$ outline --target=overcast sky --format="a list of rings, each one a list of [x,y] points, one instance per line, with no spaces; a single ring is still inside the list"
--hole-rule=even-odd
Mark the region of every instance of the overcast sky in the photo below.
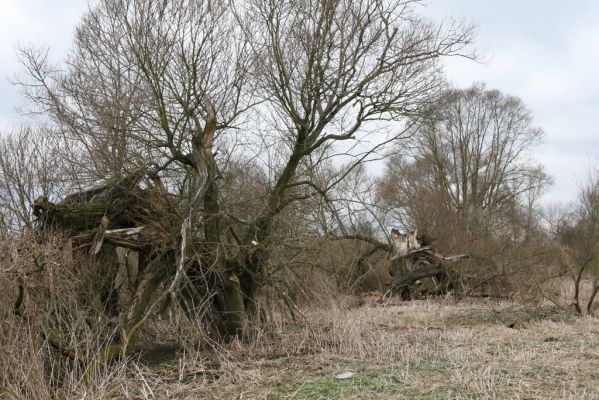
[[[476,23],[480,27],[475,46],[483,53],[484,64],[454,58],[447,61],[447,74],[451,82],[460,87],[468,86],[476,81],[486,82],[487,86],[521,98],[533,112],[536,124],[546,131],[545,143],[539,148],[536,155],[556,181],[544,198],[544,202],[569,201],[575,199],[578,183],[583,179],[588,166],[599,164],[599,38],[599,0],[501,0],[428,0],[424,12],[434,18],[453,17]],[[79,17],[87,8],[88,0],[0,0],[0,131],[14,129],[20,121],[15,109],[21,100],[17,90],[9,84],[9,79],[21,70],[15,50],[18,45],[32,44],[50,46],[53,60],[60,60],[68,50],[72,34]]]

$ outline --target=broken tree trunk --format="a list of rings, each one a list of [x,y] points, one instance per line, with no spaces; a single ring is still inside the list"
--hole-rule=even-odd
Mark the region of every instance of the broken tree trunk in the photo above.
[[[391,259],[391,267],[390,272],[393,278],[392,287],[392,292],[405,300],[409,300],[414,297],[415,289],[422,284],[425,279],[432,279],[433,287],[428,294],[445,294],[453,286],[446,267],[446,262],[454,262],[469,256],[465,254],[450,256],[444,256],[435,252],[428,246],[423,246],[422,239],[415,230],[404,235],[393,228],[392,237],[393,255]]]

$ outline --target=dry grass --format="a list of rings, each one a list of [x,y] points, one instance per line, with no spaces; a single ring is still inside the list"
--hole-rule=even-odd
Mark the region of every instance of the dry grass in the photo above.
[[[131,358],[87,370],[85,364],[65,361],[48,342],[43,333],[49,326],[43,315],[50,315],[74,333],[67,341],[82,359],[91,359],[104,338],[97,337],[102,327],[91,329],[83,318],[91,312],[74,306],[78,294],[63,266],[62,254],[44,249],[46,267],[42,274],[25,275],[33,267],[30,255],[36,253],[5,241],[2,252],[10,257],[0,276],[0,398],[17,399],[344,399],[352,398],[429,399],[503,398],[508,399],[599,399],[599,321],[592,317],[575,317],[572,309],[567,310],[506,302],[445,300],[377,303],[374,296],[364,306],[351,299],[332,301],[328,308],[322,300],[320,309],[303,309],[303,320],[292,323],[280,320],[259,332],[251,342],[199,347],[203,339],[196,327],[184,319],[152,320],[142,336],[146,344]],[[28,318],[24,319],[14,314],[12,308],[16,294],[15,281],[17,277],[28,290]],[[333,376],[348,369],[355,374],[350,380],[336,381]],[[58,312],[65,309],[70,311],[58,320]],[[156,337],[163,339],[165,344],[155,345]],[[52,299],[51,308],[43,299]]]
[[[233,381],[221,380],[209,386],[203,394],[210,398],[279,398],[283,399],[344,398],[387,398],[426,399],[469,398],[544,399],[551,398],[594,399],[599,397],[599,374],[595,369],[599,355],[599,330],[596,319],[588,317],[576,319],[565,313],[536,308],[530,309],[508,303],[471,303],[414,302],[388,307],[367,307],[346,311],[339,310],[309,315],[310,319],[319,323],[312,327],[316,337],[309,332],[295,336],[285,335],[276,346],[288,350],[288,355],[280,354],[273,359],[273,349],[256,347],[231,352],[237,356],[227,367],[239,371],[241,375]],[[352,380],[335,382],[333,375],[346,369],[356,373]]]
[[[285,333],[262,334],[250,345],[234,342],[223,348],[207,351],[180,351],[167,347],[151,349],[142,359],[132,360],[118,368],[97,376],[93,383],[85,387],[75,387],[64,398],[141,399],[347,399],[471,399],[501,398],[510,399],[594,399],[599,397],[599,372],[595,369],[599,358],[599,320],[590,317],[576,318],[569,313],[543,308],[530,308],[510,303],[479,302],[423,301],[376,307],[366,306],[349,310],[335,309],[306,312],[311,323],[285,327]],[[334,375],[346,370],[354,372],[354,377],[344,381],[333,380]]]

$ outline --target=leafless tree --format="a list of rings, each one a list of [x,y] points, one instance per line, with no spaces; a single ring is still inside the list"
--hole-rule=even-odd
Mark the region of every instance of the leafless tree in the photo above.
[[[453,89],[447,91],[437,103],[430,108],[430,118],[416,127],[410,149],[390,159],[386,176],[381,187],[388,198],[398,200],[397,206],[427,228],[435,231],[435,220],[446,226],[461,225],[465,231],[477,234],[498,233],[505,227],[510,227],[514,225],[510,217],[522,212],[532,213],[538,194],[550,181],[543,169],[531,156],[531,150],[542,141],[543,131],[533,126],[531,113],[519,98],[502,94],[496,90],[487,90],[483,84],[476,84],[471,88],[463,90]]]
[[[48,65],[47,52],[31,49],[22,49],[21,58],[29,72],[29,81],[21,82],[36,111],[52,118],[67,137],[77,142],[83,152],[77,159],[84,159],[94,177],[118,174],[148,159],[160,168],[175,161],[185,165],[194,163],[191,151],[195,140],[197,148],[201,146],[206,116],[212,110],[219,112],[219,129],[228,125],[239,113],[240,92],[245,72],[242,53],[243,42],[236,41],[233,20],[224,3],[175,1],[169,2],[126,0],[106,0],[88,12],[75,33],[73,50],[66,63],[66,71]],[[206,138],[206,144],[211,144],[212,138]]]
[[[596,168],[592,168],[580,188],[577,201],[573,208],[564,210],[553,220],[552,228],[563,250],[561,259],[564,266],[571,274],[574,284],[573,305],[579,314],[583,313],[584,302],[583,291],[584,287],[590,284],[590,292],[586,298],[586,312],[591,314],[599,288],[599,247],[598,243],[599,235],[599,172]]]
[[[0,226],[4,226],[7,230],[16,231],[23,229],[32,230],[34,225],[31,205],[34,199],[40,196],[44,196],[53,199],[57,198],[66,189],[64,179],[64,171],[60,165],[60,159],[54,154],[59,146],[47,128],[26,126],[15,132],[0,136]]]
[[[243,3],[136,0],[103,0],[86,15],[76,33],[74,47],[63,72],[49,66],[44,53],[27,50],[21,53],[31,79],[23,84],[37,110],[47,114],[68,139],[77,142],[83,155],[78,162],[91,165],[90,175],[117,175],[141,164],[150,166],[153,174],[175,171],[184,183],[187,200],[180,203],[180,237],[176,247],[177,268],[168,290],[175,293],[191,261],[207,267],[218,277],[210,295],[224,322],[224,335],[240,335],[256,315],[256,297],[268,274],[270,251],[283,210],[311,197],[324,196],[362,163],[378,157],[384,147],[405,133],[405,117],[417,120],[442,88],[441,56],[468,55],[465,49],[472,39],[473,28],[452,23],[440,26],[417,16],[418,1],[251,0]],[[250,216],[228,202],[233,196],[220,179],[227,176],[227,169],[246,162],[260,166],[266,187],[260,198],[261,204]],[[346,162],[334,178],[322,183],[315,180],[312,172],[338,156]],[[137,327],[146,310],[132,310],[127,327]],[[147,290],[156,288],[165,275],[157,272]]]

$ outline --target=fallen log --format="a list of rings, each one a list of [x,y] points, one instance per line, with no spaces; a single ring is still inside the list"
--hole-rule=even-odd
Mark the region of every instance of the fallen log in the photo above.
[[[399,275],[394,279],[392,287],[392,292],[400,296],[404,300],[410,300],[412,297],[412,289],[410,288],[417,286],[423,279],[430,278],[436,279],[436,286],[438,286],[439,294],[446,293],[450,285],[449,277],[443,265],[422,265],[401,275]]]

